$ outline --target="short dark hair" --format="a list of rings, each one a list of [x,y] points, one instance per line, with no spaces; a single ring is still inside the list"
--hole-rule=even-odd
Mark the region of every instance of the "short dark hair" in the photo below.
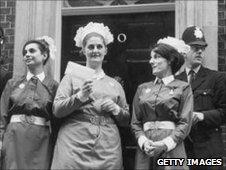
[[[37,44],[41,52],[41,54],[47,54],[47,57],[43,64],[44,65],[45,65],[49,58],[50,54],[49,45],[44,41],[46,40],[30,40],[28,41],[24,44],[24,45],[22,49],[22,53],[23,57],[25,54],[24,52],[25,48],[28,44],[32,44],[33,43]]]
[[[177,51],[176,49],[171,46],[166,44],[160,44],[162,43],[155,45],[153,49],[153,51],[157,53],[169,61],[170,61],[171,65],[172,73],[175,74],[181,67],[184,63],[184,56]]]

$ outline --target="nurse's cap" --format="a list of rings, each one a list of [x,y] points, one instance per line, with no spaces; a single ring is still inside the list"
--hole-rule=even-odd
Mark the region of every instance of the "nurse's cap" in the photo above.
[[[205,48],[208,44],[206,42],[203,31],[202,30],[202,29],[196,26],[191,26],[187,28],[186,29],[183,33],[182,35],[182,39],[186,44],[191,45],[196,45],[205,46]]]
[[[113,35],[110,30],[109,27],[104,25],[103,23],[89,22],[86,26],[82,27],[81,27],[77,30],[76,35],[74,38],[74,40],[76,44],[77,47],[82,47],[83,45],[83,41],[86,36],[91,33],[95,33],[101,35],[103,38],[106,44],[107,45],[113,42],[114,38]]]

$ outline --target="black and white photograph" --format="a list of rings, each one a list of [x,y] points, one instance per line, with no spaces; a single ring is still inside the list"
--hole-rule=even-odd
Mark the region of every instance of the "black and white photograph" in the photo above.
[[[226,0],[0,0],[0,170],[133,170],[226,170]]]

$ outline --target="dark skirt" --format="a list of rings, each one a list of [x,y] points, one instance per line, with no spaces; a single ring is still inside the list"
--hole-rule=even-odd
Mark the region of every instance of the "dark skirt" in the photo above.
[[[52,165],[50,169],[107,169],[123,169],[122,163],[121,142],[117,126],[115,124],[99,125],[95,125],[91,123],[87,122],[83,122],[79,120],[73,120],[62,125],[58,135],[57,141],[55,147]]]
[[[2,158],[2,165],[3,169],[50,169],[51,154],[52,148],[50,144],[50,134],[48,126],[31,125],[31,124],[19,122],[20,123],[10,123],[7,127],[3,137]]]
[[[159,157],[150,157],[140,150],[140,148],[137,148],[137,151],[135,161],[135,169],[156,170],[176,170],[174,169],[183,170],[188,170],[188,166],[186,164],[186,158],[187,158],[184,145],[183,142],[179,144],[177,144],[177,145],[174,149],[168,152],[167,152]],[[172,133],[172,130],[168,129],[152,129],[154,130],[149,130],[145,132],[146,136],[150,139],[154,141],[158,141],[163,139],[168,136]],[[181,158],[185,159],[184,161],[184,165],[182,166],[158,166],[157,163],[156,163],[159,158]]]

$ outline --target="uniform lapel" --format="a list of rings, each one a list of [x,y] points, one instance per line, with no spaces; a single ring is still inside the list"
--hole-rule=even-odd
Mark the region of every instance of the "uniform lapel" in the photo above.
[[[187,75],[185,71],[183,71],[183,72],[176,76],[175,78],[183,81],[188,82],[187,77]]]
[[[197,74],[195,80],[192,82],[191,86],[194,92],[195,88],[196,89],[205,81],[206,73],[205,69],[201,66]]]
[[[53,98],[54,97],[53,94],[55,93],[52,92],[52,88],[49,87],[51,87],[51,83],[50,78],[47,74],[42,82],[41,81],[42,84]]]
[[[43,85],[48,86],[49,82],[49,78],[47,74],[42,82]]]

